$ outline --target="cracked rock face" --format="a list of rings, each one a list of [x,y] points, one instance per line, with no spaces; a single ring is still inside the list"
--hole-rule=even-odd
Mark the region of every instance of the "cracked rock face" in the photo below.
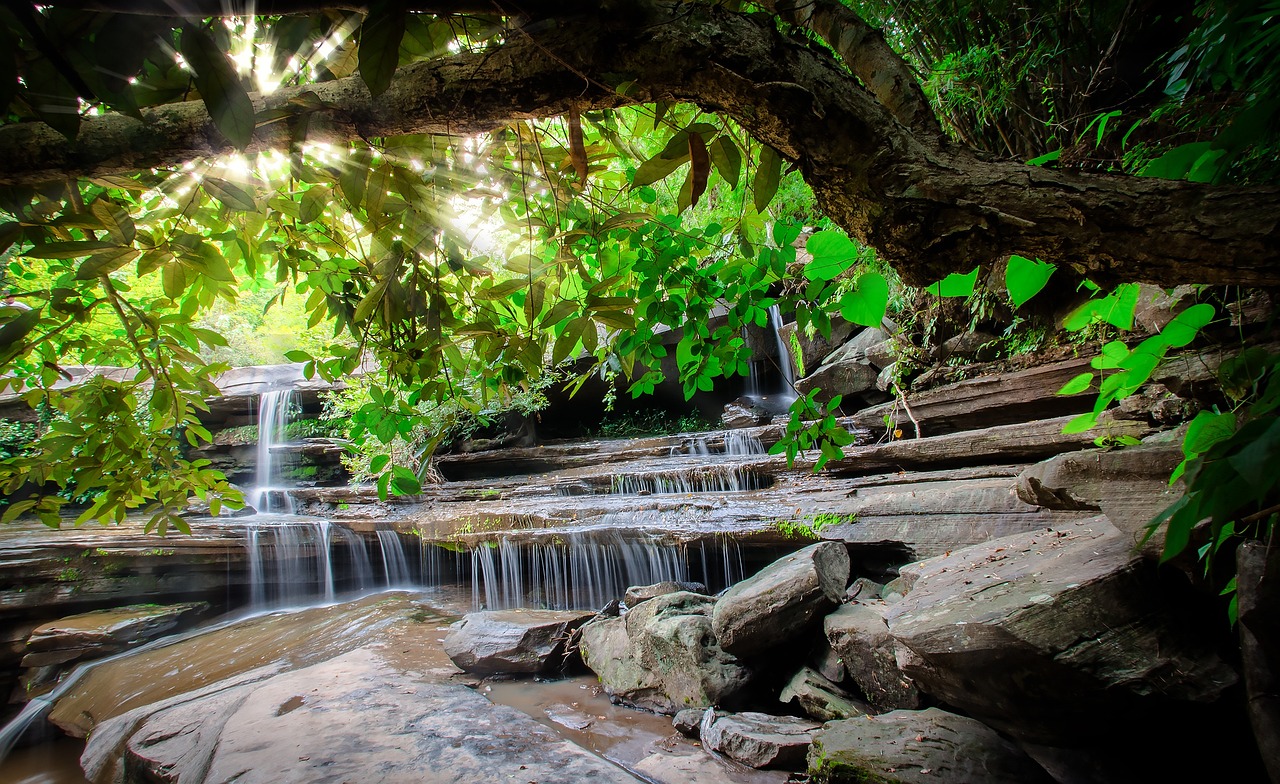
[[[1071,526],[1013,535],[905,567],[901,574],[911,590],[885,613],[889,632],[904,650],[903,671],[922,690],[1023,741],[1054,744],[1081,738],[1081,733],[1104,734],[1116,730],[1146,699],[1210,702],[1236,681],[1236,674],[1165,603],[1153,569],[1133,552],[1131,539],[1100,516]]]

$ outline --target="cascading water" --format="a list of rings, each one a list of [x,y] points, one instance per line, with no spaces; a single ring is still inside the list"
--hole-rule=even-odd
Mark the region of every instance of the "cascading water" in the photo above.
[[[765,361],[754,361],[750,363],[747,396],[764,405],[770,410],[776,412],[786,411],[796,399],[795,384],[796,380],[789,348],[781,335],[782,319],[779,307],[775,304],[768,308],[768,322],[778,369],[779,381],[776,387],[766,389],[762,379],[766,376],[760,371]]]
[[[379,542],[386,584],[390,587],[411,585],[413,581],[406,554],[401,538],[396,531],[388,529],[380,529],[376,533]]]
[[[614,494],[637,495],[744,492],[761,489],[771,484],[771,477],[758,471],[754,467],[740,464],[721,464],[680,471],[669,471],[635,474],[619,474],[612,477],[610,491]]]
[[[292,499],[286,490],[280,486],[280,476],[274,449],[285,442],[285,429],[288,422],[289,409],[294,399],[293,389],[264,391],[259,397],[257,458],[255,485],[246,495],[246,502],[259,512],[283,512],[290,513],[294,511]]]
[[[621,597],[628,587],[667,581],[688,582],[691,578],[689,545],[668,543],[652,536],[626,536],[616,531],[586,531],[565,534],[550,542],[522,541],[506,536],[493,543],[480,544],[471,550],[472,605],[477,609],[502,609],[516,607],[539,607],[555,609],[597,609]],[[721,544],[699,544],[701,576],[713,591],[742,579],[743,566],[737,546],[726,539]]]
[[[257,515],[248,523],[247,536],[250,605],[252,609],[292,606],[318,601],[333,602],[336,598],[340,583],[343,590],[364,591],[373,589],[377,583],[367,543],[356,533],[325,521],[278,515]],[[410,583],[407,559],[398,537],[390,531],[379,532],[384,562],[396,564],[383,570],[386,576],[397,575],[392,585]],[[389,542],[381,542],[381,533],[390,533],[394,539]],[[394,555],[387,554],[394,548]]]

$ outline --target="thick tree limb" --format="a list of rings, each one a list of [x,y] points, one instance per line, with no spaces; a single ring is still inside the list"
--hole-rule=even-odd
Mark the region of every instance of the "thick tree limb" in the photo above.
[[[839,224],[874,247],[912,283],[923,283],[1016,253],[1073,267],[1100,282],[1142,280],[1163,283],[1280,285],[1280,188],[1225,188],[1146,179],[1052,171],[992,160],[909,127],[824,51],[780,34],[771,21],[701,4],[629,4],[625,22],[597,14],[537,24],[495,50],[403,67],[387,93],[373,100],[356,77],[255,98],[258,109],[282,108],[302,91],[314,91],[330,108],[312,114],[309,139],[322,142],[413,133],[474,134],[518,120],[623,104],[612,84],[635,80],[634,100],[685,100],[729,115],[800,168],[826,212]],[[230,152],[198,102],[146,109],[144,124],[118,115],[86,119],[74,144],[39,123],[0,127],[0,183],[10,184],[176,164],[197,157]],[[283,121],[259,127],[249,151],[287,147],[290,134]]]

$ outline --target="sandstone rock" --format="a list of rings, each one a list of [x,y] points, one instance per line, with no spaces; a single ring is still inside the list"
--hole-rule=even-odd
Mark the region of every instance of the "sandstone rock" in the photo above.
[[[845,680],[847,673],[840,655],[832,649],[824,636],[821,636],[816,643],[815,647],[808,660],[809,665],[824,678],[833,683],[839,683]]]
[[[910,592],[887,610],[888,631],[919,660],[904,664],[903,670],[921,690],[1023,741],[1053,745],[1077,745],[1087,736],[1120,732],[1146,699],[1209,703],[1235,682],[1236,673],[1214,654],[1206,635],[1188,628],[1165,603],[1154,569],[1133,553],[1131,539],[1098,516],[1087,523],[1006,537],[902,568]]]
[[[798,324],[794,322],[785,323],[779,330],[779,335],[791,356],[795,376],[799,377],[815,369],[823,363],[823,359],[842,345],[860,327],[837,317],[832,320],[830,336],[825,338],[818,332],[810,339],[803,330],[797,333]],[[801,350],[798,357],[794,355],[797,344]]]
[[[33,653],[46,652],[77,651],[87,656],[115,653],[151,640],[170,632],[183,623],[192,621],[210,608],[206,602],[170,605],[132,605],[115,609],[99,610],[67,617],[35,627],[27,641],[27,649]]]
[[[705,747],[724,754],[734,760],[754,768],[787,768],[798,767],[802,764],[814,733],[822,726],[810,721],[793,717],[785,717],[753,712],[723,714],[709,707],[701,720],[700,738]]]
[[[1087,392],[1072,396],[1059,396],[1055,393],[1071,379],[1090,368],[1090,358],[1078,358],[1019,370],[985,374],[944,386],[908,394],[907,400],[925,435],[932,436],[1090,411],[1096,395]],[[854,424],[881,432],[885,430],[884,418],[889,415],[892,426],[913,434],[913,425],[900,404],[892,403],[860,411],[853,418]]]
[[[581,627],[580,651],[584,661],[596,674],[607,693],[625,703],[663,713],[673,714],[681,709],[730,703],[749,682],[752,673],[721,648],[712,629],[713,598],[686,592],[675,592],[645,601],[621,617],[594,620]]]
[[[987,361],[996,357],[996,348],[993,344],[997,339],[994,335],[979,331],[969,331],[956,335],[942,343],[941,350],[942,356],[947,357],[957,356],[962,357],[970,357],[980,361]]]
[[[538,673],[554,669],[561,664],[566,643],[574,630],[593,617],[593,612],[513,609],[471,613],[452,625],[444,641],[444,650],[454,663],[467,672],[484,675],[510,673]]]
[[[100,610],[71,616],[35,627],[26,643],[26,652],[20,664],[24,668],[22,683],[26,691],[30,692],[56,680],[69,666],[77,662],[118,653],[170,633],[193,622],[208,611],[209,604],[202,602],[171,605],[132,605],[116,609]]]
[[[890,341],[890,337],[885,331],[875,328],[864,328],[838,348],[823,359],[823,365],[847,362],[858,362],[866,364],[876,364],[870,360],[870,353],[874,352],[879,356],[883,357],[883,344]]]
[[[845,520],[824,527],[820,534],[825,539],[844,541],[855,557],[865,551],[892,547],[901,554],[895,565],[940,555],[960,547],[1015,533],[1040,529],[1048,525],[1065,524],[1092,516],[1094,512],[1050,510],[1024,501],[1015,493],[1017,479],[1009,475],[968,479],[930,478],[903,484],[885,484],[860,488],[839,506]]]
[[[843,595],[849,579],[849,555],[842,543],[822,542],[805,548],[773,563],[754,576],[734,585],[716,601],[713,617],[715,635],[724,650],[735,655],[753,654],[786,642],[819,615],[837,604]]]
[[[1181,496],[1181,489],[1168,486],[1168,477],[1184,456],[1178,443],[1140,444],[1117,450],[1087,450],[1062,454],[1028,467],[1019,475],[1016,494],[1023,500],[1050,509],[1101,510],[1112,524],[1129,535],[1135,545],[1145,536],[1147,527],[1153,518]],[[1151,538],[1144,547],[1145,552],[1157,554],[1164,548],[1162,531]]]
[[[704,709],[692,708],[679,710],[673,718],[673,725],[676,730],[686,737],[697,738],[699,734],[702,718],[704,713]]]
[[[830,461],[828,470],[842,476],[859,476],[885,471],[982,465],[1039,460],[1061,453],[1091,446],[1098,435],[1145,437],[1154,430],[1144,423],[1119,420],[1104,411],[1097,427],[1085,433],[1064,434],[1061,428],[1074,417],[1068,416],[929,437],[926,427],[926,438],[909,438],[872,446],[846,447],[844,459]]]
[[[897,370],[897,362],[890,362],[883,367],[877,376],[875,384],[875,389],[888,393],[893,391],[893,383],[896,378]]]
[[[706,588],[705,584],[694,582],[665,581],[645,586],[633,586],[628,588],[624,596],[623,602],[627,608],[633,608],[642,602],[662,595],[682,591],[699,594],[705,594]]]
[[[796,389],[801,394],[806,394],[815,389],[821,389],[817,399],[827,401],[837,395],[850,397],[874,389],[880,371],[864,360],[849,360],[825,364],[805,377],[796,382]]]
[[[1044,771],[1015,745],[978,721],[933,708],[922,711],[900,710],[877,716],[869,716],[827,723],[814,737],[813,746],[808,756],[809,769],[814,781],[836,784],[859,782],[881,782],[885,784],[927,784],[931,782],[952,782],[959,784],[1048,784],[1051,780]]]
[[[741,397],[725,405],[721,419],[725,427],[733,429],[752,427],[768,423],[773,415],[769,410],[747,397]]]
[[[843,605],[824,619],[824,630],[832,649],[839,653],[849,675],[868,702],[879,711],[919,708],[921,697],[915,685],[902,673],[897,663],[897,643],[890,634],[884,618],[885,605],[881,604],[878,610],[867,604],[853,603]]]
[[[105,784],[126,767],[134,780],[263,784],[278,782],[377,782],[381,784],[483,784],[500,781],[637,783],[632,775],[575,745],[513,708],[496,705],[466,686],[432,682],[389,662],[371,648],[359,648],[330,660],[253,683],[211,687],[141,707],[103,723],[91,736],[82,761],[89,779]]]
[[[865,577],[859,577],[853,581],[847,590],[844,598],[845,602],[856,600],[864,602],[880,599],[885,586]]]
[[[869,710],[867,705],[846,692],[817,671],[808,667],[800,669],[782,690],[779,696],[780,701],[784,703],[796,702],[810,717],[823,722],[868,714]]]

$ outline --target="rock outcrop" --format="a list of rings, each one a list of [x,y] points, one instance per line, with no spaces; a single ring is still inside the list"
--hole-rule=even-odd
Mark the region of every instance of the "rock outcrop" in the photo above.
[[[593,612],[520,609],[472,612],[452,626],[443,643],[445,652],[456,665],[467,672],[483,675],[504,674],[536,674],[554,669],[562,665],[566,645],[573,631],[593,617]]]
[[[923,691],[1021,740],[1052,745],[1080,742],[1084,736],[1119,732],[1144,699],[1211,702],[1236,680],[1235,673],[1164,605],[1154,571],[1133,553],[1131,539],[1100,517],[1068,527],[1014,535],[905,567],[901,573],[910,591],[886,611],[889,632],[911,655],[902,669]]]
[[[584,661],[598,676],[602,685],[611,696],[634,706],[671,714],[686,708],[731,704],[751,680],[751,672],[733,656],[722,649],[712,628],[713,598],[686,592],[676,592],[649,599],[619,618],[596,618],[581,628],[580,652]]]
[[[1050,784],[1051,780],[1045,771],[1015,745],[978,721],[934,708],[921,711],[904,710],[828,723],[816,735],[808,756],[809,770],[814,781],[841,784],[872,782],[887,784],[929,784],[933,782],[953,782],[960,784]]]
[[[754,654],[783,643],[841,600],[849,579],[849,555],[842,543],[822,542],[805,548],[781,559],[726,591],[716,602],[713,617],[715,636],[724,650],[735,655]]]

